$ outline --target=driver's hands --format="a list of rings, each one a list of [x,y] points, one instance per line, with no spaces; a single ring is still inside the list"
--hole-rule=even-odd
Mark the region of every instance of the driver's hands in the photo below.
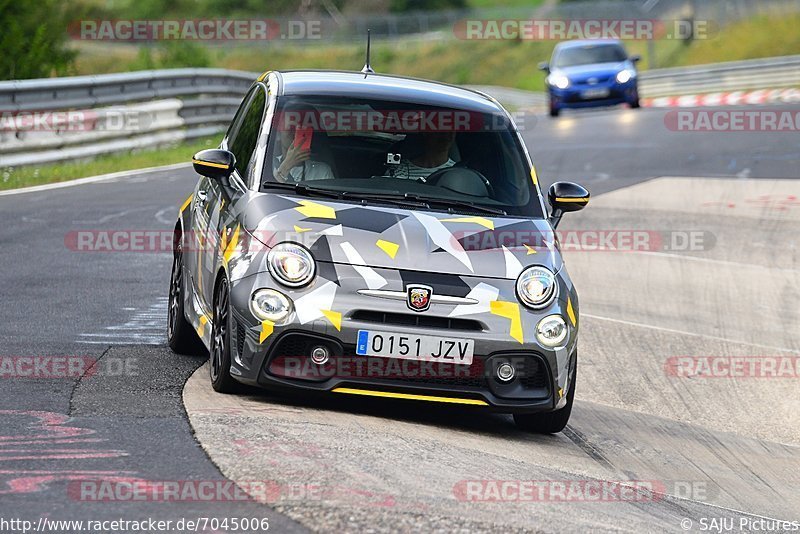
[[[277,170],[276,174],[285,181],[289,176],[290,170],[301,164],[310,158],[310,150],[301,148],[294,145],[291,145],[288,150],[286,156],[281,163]]]

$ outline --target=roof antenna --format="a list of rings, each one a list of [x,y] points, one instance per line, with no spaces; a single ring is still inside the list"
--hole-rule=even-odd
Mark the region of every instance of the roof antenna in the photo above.
[[[361,72],[365,74],[365,79],[368,74],[374,74],[375,72],[372,68],[370,64],[370,50],[371,32],[369,28],[367,31],[368,34],[365,64],[361,70]]]

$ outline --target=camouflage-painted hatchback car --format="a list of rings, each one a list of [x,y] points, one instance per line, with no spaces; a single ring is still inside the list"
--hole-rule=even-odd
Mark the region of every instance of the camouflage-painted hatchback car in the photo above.
[[[181,209],[177,223],[169,306],[169,344],[177,352],[195,352],[201,343],[210,351],[210,382],[218,392],[232,392],[242,383],[267,388],[462,404],[512,414],[520,427],[539,432],[559,432],[567,424],[572,406],[577,368],[578,298],[564,265],[554,230],[564,212],[582,209],[589,201],[589,192],[575,184],[560,182],[549,188],[549,214],[530,158],[510,116],[492,97],[467,89],[416,79],[356,72],[294,71],[265,73],[250,88],[218,149],[204,150],[193,157],[194,169],[202,176]]]

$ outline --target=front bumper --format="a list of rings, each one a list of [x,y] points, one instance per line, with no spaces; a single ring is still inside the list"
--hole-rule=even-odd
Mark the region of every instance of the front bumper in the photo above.
[[[613,80],[597,84],[575,83],[566,89],[559,89],[553,86],[548,87],[551,107],[555,109],[573,109],[608,106],[626,103],[630,104],[638,100],[638,86],[635,78],[624,84],[620,84]]]
[[[231,296],[233,323],[231,327],[232,376],[245,383],[263,388],[410,398],[474,405],[497,412],[522,413],[549,411],[562,407],[566,403],[567,380],[577,338],[577,320],[572,324],[569,316],[577,318],[577,297],[566,275],[559,275],[559,298],[547,309],[535,312],[516,304],[513,280],[463,281],[463,277],[438,275],[433,283],[434,294],[463,296],[478,283],[491,284],[498,290],[497,300],[509,302],[502,315],[489,310],[453,315],[455,305],[434,303],[427,312],[419,313],[409,310],[404,302],[370,297],[358,293],[365,282],[352,266],[336,264],[333,273],[330,265],[320,264],[319,274],[309,287],[293,291],[277,284],[268,273],[260,273],[233,282]],[[355,346],[359,330],[366,330],[474,339],[474,362],[470,366],[355,355]],[[252,315],[249,305],[251,292],[268,286],[283,292],[295,302],[296,308],[282,324],[264,325]],[[546,349],[536,341],[532,332],[540,319],[555,313],[561,313],[569,325],[568,345],[557,350]],[[384,289],[403,291],[409,274],[386,269],[375,269],[389,283]],[[496,378],[497,365],[510,362],[517,371],[514,380],[506,384]],[[310,358],[311,349],[319,345],[327,347],[331,357],[325,365],[316,365]],[[507,310],[518,310],[518,317]]]

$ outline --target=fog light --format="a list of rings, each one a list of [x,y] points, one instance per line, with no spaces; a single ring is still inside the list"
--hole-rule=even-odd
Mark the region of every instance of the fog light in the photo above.
[[[509,363],[505,362],[498,366],[496,371],[497,377],[500,381],[504,382],[508,382],[512,380],[515,376],[515,369],[513,365]]]
[[[536,336],[538,341],[543,345],[550,348],[561,346],[567,338],[568,331],[566,323],[560,315],[551,315],[542,319],[538,324],[536,328]]]
[[[314,363],[318,365],[323,365],[329,361],[330,355],[329,351],[326,347],[322,346],[317,346],[312,349],[311,354],[311,358]]]
[[[259,289],[253,293],[250,303],[250,307],[253,314],[261,320],[268,320],[274,322],[282,321],[291,311],[292,307],[291,301],[283,294],[278,291],[271,289]]]

